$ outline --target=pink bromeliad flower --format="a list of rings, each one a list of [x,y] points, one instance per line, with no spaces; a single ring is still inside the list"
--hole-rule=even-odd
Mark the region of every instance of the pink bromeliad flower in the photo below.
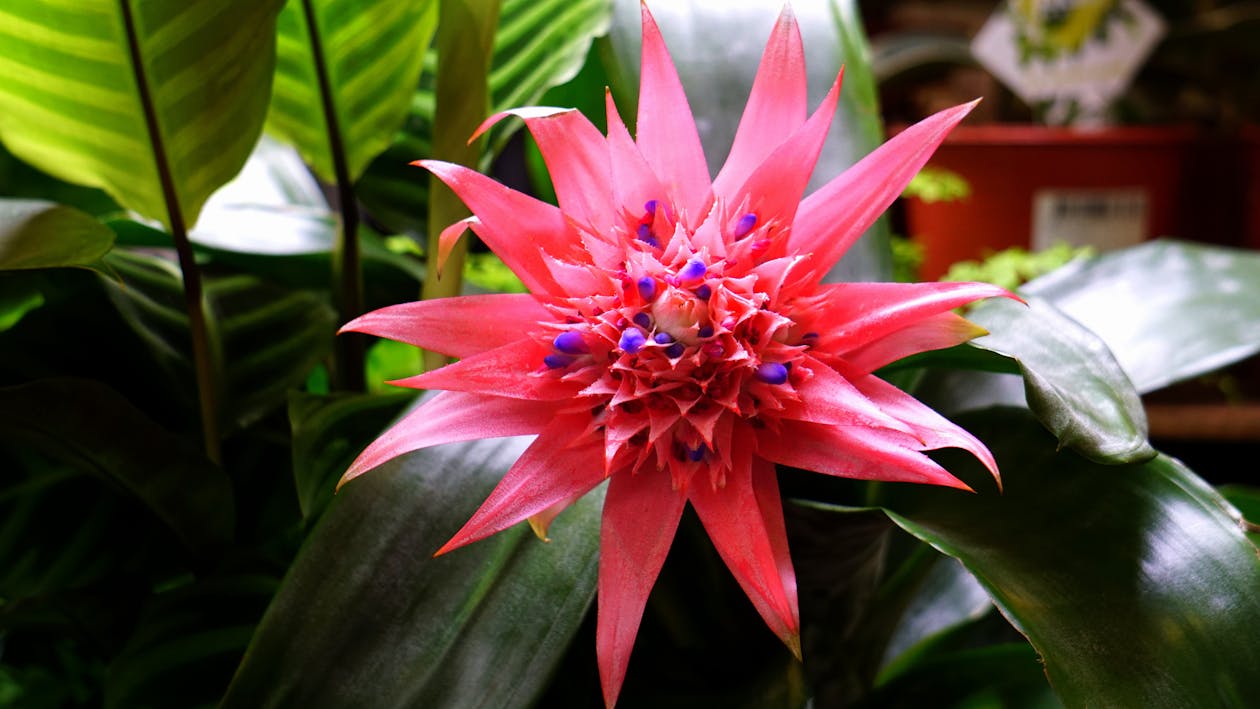
[[[984,332],[951,310],[1007,291],[979,283],[821,283],[822,277],[893,200],[971,104],[946,110],[908,129],[803,201],[805,188],[836,108],[839,76],[819,108],[807,118],[804,62],[799,30],[786,9],[772,32],[730,155],[711,181],[687,101],[658,29],[645,7],[637,136],[632,139],[609,99],[607,137],[577,111],[531,107],[492,116],[480,130],[509,114],[523,117],[542,150],[560,201],[557,209],[455,164],[419,161],[461,196],[475,216],[446,230],[444,252],[468,226],[527,284],[530,294],[465,296],[391,306],[358,318],[343,329],[391,338],[461,359],[451,365],[395,383],[442,391],[371,444],[347,472],[343,482],[401,454],[435,444],[534,433],[537,437],[467,524],[440,550],[442,554],[528,519],[541,537],[558,512],[605,480],[609,482],[602,514],[597,642],[604,697],[611,707],[618,695],[645,605],[687,503],[695,509],[714,545],[771,629],[799,656],[799,613],[775,468],[776,463],[838,476],[967,487],[920,451],[946,447],[966,448],[997,475],[993,458],[981,442],[871,372],[906,355],[958,344]]]

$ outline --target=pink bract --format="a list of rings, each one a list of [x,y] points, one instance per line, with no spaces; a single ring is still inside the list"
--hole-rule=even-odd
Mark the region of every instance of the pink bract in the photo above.
[[[527,284],[530,294],[469,296],[395,305],[358,318],[343,329],[386,337],[460,358],[451,365],[395,383],[442,391],[371,444],[345,474],[343,482],[403,453],[436,444],[535,433],[537,438],[441,554],[528,519],[541,536],[561,509],[609,479],[601,525],[597,645],[605,701],[615,703],[647,599],[688,502],[694,508],[718,551],[770,628],[799,656],[799,613],[774,465],[785,464],[835,476],[967,487],[921,452],[946,446],[966,449],[997,475],[993,457],[980,441],[871,372],[906,355],[959,344],[984,332],[951,310],[978,299],[1011,294],[981,283],[821,283],[823,276],[895,198],[973,103],[948,109],[908,129],[801,201],[836,108],[840,78],[813,114],[807,115],[804,59],[799,32],[789,9],[782,13],[770,38],[729,157],[711,181],[686,97],[657,27],[644,7],[642,73],[636,136],[632,139],[609,98],[606,137],[577,111],[530,107],[492,116],[480,130],[509,114],[523,117],[543,153],[558,194],[559,208],[512,190],[464,167],[435,161],[419,162],[453,189],[476,215],[445,231],[441,257],[468,226]]]

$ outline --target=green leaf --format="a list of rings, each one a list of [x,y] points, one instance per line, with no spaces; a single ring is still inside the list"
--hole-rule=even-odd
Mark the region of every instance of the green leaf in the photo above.
[[[1100,466],[1067,451],[1056,451],[1056,442],[1028,415],[1015,410],[995,410],[967,418],[962,423],[991,447],[1003,472],[1004,492],[998,495],[989,484],[974,494],[921,486],[885,485],[882,503],[896,523],[943,552],[960,560],[980,581],[1009,620],[1026,635],[1043,659],[1052,686],[1068,706],[1255,706],[1260,699],[1254,668],[1260,665],[1260,638],[1242,630],[1260,625],[1260,559],[1239,528],[1239,513],[1200,479],[1170,457],[1127,466]],[[965,455],[948,456],[947,467],[980,486],[985,472]]]
[[[240,169],[260,132],[270,91],[279,0],[202,0],[198,2],[137,2],[133,0],[89,0],[68,5],[45,0],[7,2],[0,21],[0,138],[16,156],[58,178],[104,189],[123,206],[169,224],[173,218],[192,224],[206,198]]]
[[[267,130],[298,147],[303,158],[320,178],[330,183],[336,181],[333,150],[340,150],[351,179],[357,179],[371,160],[387,148],[406,116],[438,18],[438,0],[289,0],[280,15],[278,25],[276,73]]]
[[[369,440],[391,422],[414,397],[414,393],[393,388],[392,395],[345,395],[319,396],[297,392],[291,393],[288,410],[292,436],[294,480],[303,517],[309,520],[316,518],[332,498],[338,481],[361,450],[363,441]],[[410,372],[419,371],[418,356]]]
[[[1042,299],[1029,297],[1027,307],[1008,300],[994,300],[979,305],[967,317],[991,332],[971,342],[974,346],[1014,358],[1022,371],[1027,403],[1046,427],[1064,444],[1093,459],[1108,462],[1133,462],[1153,457],[1154,451],[1148,443],[1146,417],[1140,398],[1102,340]],[[967,385],[973,397],[980,394],[974,387]],[[1020,403],[1000,400],[992,403]]]
[[[109,665],[104,684],[104,707],[168,706],[177,698],[181,707],[215,707],[231,677],[233,670],[247,646],[257,623],[278,585],[277,579],[269,575],[240,573],[207,578],[158,592],[148,599],[125,645]]]
[[[32,269],[77,266],[91,266],[113,247],[114,233],[90,215],[73,208],[36,200],[0,199],[0,270]]]
[[[765,44],[781,8],[779,3],[724,4],[690,0],[650,6],[670,50],[698,124],[711,172],[715,173],[730,150]],[[810,93],[816,100],[828,91],[842,65],[845,77],[837,115],[809,185],[811,193],[879,146],[883,133],[869,53],[856,2],[850,0],[793,4],[804,42]],[[828,277],[833,280],[888,280],[892,272],[887,222],[881,220],[854,246]],[[641,36],[640,3],[636,0],[614,0],[615,20],[610,36],[617,66],[608,70],[610,75],[622,74],[637,85]],[[623,102],[619,107],[627,121],[634,115],[634,103]]]
[[[233,535],[233,497],[230,479],[201,455],[194,446],[161,428],[114,390],[90,380],[59,379],[41,381],[0,389],[0,430],[5,438],[19,439],[81,471],[96,475],[136,496],[174,531],[183,543],[195,552],[207,552],[226,544]]]
[[[549,88],[567,82],[581,68],[594,38],[607,32],[610,17],[608,0],[501,0],[489,75],[490,104],[485,114],[536,103]],[[437,58],[432,50],[426,60],[427,71],[422,75],[420,86],[412,97],[408,116],[389,149],[372,164],[358,185],[359,196],[375,217],[395,231],[419,234],[427,231],[428,178],[423,171],[409,165],[412,161],[433,155],[433,125],[436,103],[433,76]],[[511,119],[490,133],[480,164],[484,170],[522,124]]]
[[[36,285],[27,281],[11,278],[0,278],[0,332],[4,332],[19,323],[26,314],[42,306],[45,302],[45,297]]]
[[[222,707],[326,706],[529,707],[564,653],[594,594],[601,493],[588,495],[559,517],[551,529],[552,543],[539,542],[524,524],[435,559],[431,554],[460,528],[523,449],[519,438],[439,447],[405,456],[349,484],[336,496],[307,540],[260,625],[223,703]]]
[[[1218,491],[1223,496],[1240,511],[1244,519],[1243,525],[1249,539],[1256,545],[1260,547],[1260,488],[1244,485],[1232,484],[1220,487]]]
[[[223,420],[243,426],[286,403],[288,390],[299,386],[330,346],[336,321],[329,305],[316,294],[304,291],[289,291],[249,275],[208,270],[204,284],[210,340],[217,367],[222,369],[220,398]],[[178,385],[191,383],[191,356],[188,351],[187,317],[183,310],[182,291],[178,268],[170,261],[116,249],[106,260],[122,276],[122,285],[108,283],[109,294],[119,311],[157,356]]]
[[[1109,348],[1140,393],[1148,392],[1225,366],[1260,352],[1260,253],[1172,241],[1156,241],[1078,262],[1027,284],[1024,291],[1052,301],[1060,310],[1096,333]]]

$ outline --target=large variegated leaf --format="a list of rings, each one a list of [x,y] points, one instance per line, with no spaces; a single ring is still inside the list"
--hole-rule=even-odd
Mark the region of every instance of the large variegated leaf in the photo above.
[[[76,209],[38,200],[0,199],[0,270],[32,269],[73,266],[90,266],[99,260],[114,244],[114,233],[93,217]]]
[[[582,66],[594,38],[606,33],[610,19],[609,0],[502,0],[489,77],[490,112],[537,103],[546,90],[571,79]],[[374,162],[359,184],[359,195],[375,217],[395,230],[424,234],[427,223],[424,209],[428,202],[428,181],[421,170],[410,166],[412,161],[433,155],[432,132],[435,105],[433,75],[437,56],[430,52],[420,86],[411,99],[409,115],[390,148]],[[491,132],[481,166],[486,167],[522,123],[513,119]]]
[[[289,0],[279,17],[275,84],[267,124],[268,131],[294,144],[317,175],[328,182],[336,182],[335,162],[342,161],[351,180],[356,179],[369,162],[389,145],[411,107],[411,95],[417,86],[424,56],[437,24],[438,0]]]
[[[244,425],[285,404],[288,390],[300,385],[331,344],[336,319],[324,299],[309,291],[289,291],[250,275],[210,271],[204,283],[211,346],[220,375],[223,422]],[[116,249],[106,260],[121,276],[122,284],[109,283],[110,295],[122,314],[178,382],[189,382],[188,321],[182,309],[182,293],[178,270],[171,261]]]
[[[334,498],[300,552],[258,629],[221,707],[444,707],[532,707],[578,628],[594,594],[601,492],[592,492],[560,516],[551,529],[551,543],[540,542],[524,524],[435,559],[431,554],[456,532],[523,449],[519,438],[429,448],[400,458],[347,484]]]
[[[0,139],[19,157],[53,175],[69,181],[103,188],[124,206],[169,224],[173,218],[192,223],[208,195],[232,177],[244,162],[260,132],[268,100],[274,58],[275,20],[281,0],[86,0],[70,3],[47,0],[13,0],[0,7]]]

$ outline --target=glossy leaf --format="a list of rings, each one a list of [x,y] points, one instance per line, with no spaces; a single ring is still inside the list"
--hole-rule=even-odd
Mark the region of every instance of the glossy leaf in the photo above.
[[[0,19],[0,138],[15,155],[52,175],[79,184],[102,187],[123,206],[168,223],[173,210],[191,225],[208,195],[232,177],[243,164],[261,130],[270,91],[279,0],[202,0],[198,2],[151,2],[92,0],[71,5],[43,0],[5,3]]]
[[[44,304],[46,298],[36,285],[28,281],[11,278],[0,279],[0,334],[18,324],[26,314],[38,308]]]
[[[1260,352],[1260,253],[1172,241],[1154,241],[1073,264],[1027,284],[1023,291],[1046,299],[1072,318],[1096,333],[1112,352],[1139,392],[1147,392],[1215,370]]]
[[[712,175],[729,152],[765,43],[781,7],[781,3],[748,3],[728,4],[691,1],[653,4],[652,9],[671,52],[698,126]],[[831,86],[843,65],[844,75],[838,112],[806,192],[812,192],[880,145],[883,135],[868,48],[855,0],[832,0],[791,5],[799,23],[805,48],[811,111]],[[887,223],[882,219],[851,249],[828,277],[833,280],[888,280],[891,267]],[[624,74],[632,85],[637,87],[640,37],[640,3],[636,0],[614,0],[614,23],[610,36],[617,66],[608,70],[610,75]],[[633,116],[633,98],[638,89],[618,93],[622,116]]]
[[[299,385],[329,347],[335,327],[334,314],[323,299],[311,292],[286,290],[247,274],[206,273],[204,292],[208,306],[210,338],[222,376],[220,397],[224,421],[244,425],[285,404],[288,390]],[[109,294],[121,313],[167,369],[177,384],[191,381],[186,318],[182,306],[182,292],[177,268],[169,260],[118,250],[106,260],[120,275],[123,285],[109,284]]]
[[[947,467],[980,486],[977,494],[914,486],[884,486],[882,503],[900,526],[960,561],[977,577],[1009,620],[1026,635],[1043,659],[1052,686],[1068,706],[1253,706],[1260,700],[1254,669],[1260,665],[1260,639],[1239,629],[1260,625],[1260,558],[1240,530],[1237,511],[1183,465],[1164,456],[1135,466],[1100,466],[1067,451],[1056,451],[1057,444],[1029,415],[1014,410],[993,410],[961,421],[991,447],[1003,472],[1004,493],[983,484],[983,471],[964,456],[948,456]]]
[[[405,118],[422,68],[424,56],[437,25],[438,0],[288,0],[278,20],[276,75],[267,127],[268,131],[294,144],[317,175],[329,184],[336,181],[332,151],[339,148],[351,179],[356,179],[374,157],[385,149]],[[328,120],[327,109],[332,108],[332,121]],[[314,16],[314,25],[308,23],[308,16]]]
[[[168,525],[188,548],[201,554],[227,544],[233,533],[233,497],[230,479],[184,440],[164,430],[115,391],[91,380],[56,379],[0,388],[0,428],[5,439],[18,440],[82,472],[95,475],[133,494]]]
[[[0,199],[0,270],[32,269],[75,266],[91,266],[113,247],[114,233],[90,215],[73,208],[36,200]]]
[[[1111,462],[1132,462],[1149,458],[1155,454],[1147,440],[1146,417],[1139,396],[1105,345],[1099,338],[1041,299],[1029,298],[1027,307],[1011,301],[987,302],[969,312],[968,318],[990,331],[989,335],[974,340],[971,345],[1015,358],[1024,377],[1024,394],[1031,409],[1060,442],[1095,460]],[[998,399],[987,403],[1020,403],[1016,401]],[[976,397],[980,393],[973,389],[971,395]]]
[[[501,439],[429,449],[397,459],[343,487],[312,532],[262,621],[222,707],[323,706],[529,707],[565,651],[594,594],[601,495],[593,492],[559,517],[550,530],[551,543],[542,543],[523,525],[436,559],[431,554],[456,532],[523,449],[520,439]]]
[[[1233,484],[1223,486],[1218,490],[1229,502],[1239,509],[1244,519],[1243,526],[1251,542],[1260,547],[1260,488],[1253,486]]]

